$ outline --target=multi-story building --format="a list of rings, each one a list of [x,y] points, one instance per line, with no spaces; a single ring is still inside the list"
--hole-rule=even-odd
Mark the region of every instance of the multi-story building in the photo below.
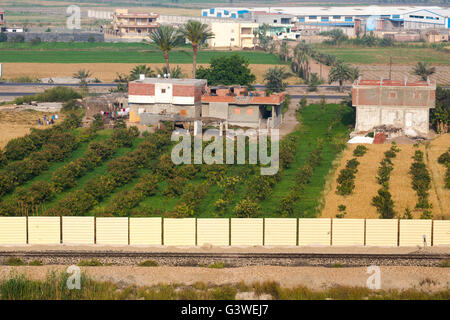
[[[129,12],[128,9],[116,9],[113,15],[113,20],[111,26],[108,33],[116,36],[132,38],[135,37],[144,37],[149,35],[153,30],[159,26],[159,24],[157,21],[159,14],[151,12]]]
[[[146,78],[142,76],[139,80],[129,82],[128,101],[130,109],[130,122],[145,124],[153,124],[165,120],[181,120],[191,118],[197,118],[201,116],[202,101],[201,103],[202,92],[206,92],[207,81],[198,79],[186,79]]]
[[[236,86],[226,87],[207,87],[207,81],[198,79],[181,79],[147,78],[143,77],[138,80],[129,83],[128,100],[130,122],[145,125],[158,123],[162,121],[171,121],[181,123],[190,123],[203,120],[213,121],[222,124],[253,128],[273,128],[278,127],[282,119],[281,106],[285,99],[285,93],[272,94],[268,95],[263,91],[255,91],[251,92],[245,87]]]
[[[389,126],[400,129],[407,134],[427,135],[429,130],[429,110],[435,106],[436,83],[429,81],[420,81],[414,82],[380,79],[382,80],[356,80],[353,85],[352,92],[352,103],[356,108],[356,123],[355,132],[369,131],[380,126]]]
[[[213,38],[208,40],[209,47],[214,48],[226,48],[231,47],[248,48],[252,48],[255,44],[254,37],[255,39],[255,33],[259,28],[259,24],[250,22],[235,22],[231,21],[229,22],[214,22],[210,23],[210,28],[214,35]]]

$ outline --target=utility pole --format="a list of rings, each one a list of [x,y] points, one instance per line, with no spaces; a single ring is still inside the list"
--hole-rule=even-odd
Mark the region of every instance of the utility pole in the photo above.
[[[392,80],[391,76],[392,74],[392,56],[390,56],[389,71],[389,80]]]

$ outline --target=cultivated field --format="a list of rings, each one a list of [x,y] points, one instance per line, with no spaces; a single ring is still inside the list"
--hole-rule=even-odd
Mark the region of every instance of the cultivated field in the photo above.
[[[417,200],[417,196],[411,185],[412,179],[408,172],[412,162],[412,157],[417,149],[426,153],[426,163],[432,177],[432,182],[429,199],[433,206],[432,211],[435,219],[442,218],[450,219],[450,189],[444,189],[444,166],[437,163],[437,159],[450,145],[450,134],[445,134],[432,141],[428,146],[422,145],[418,148],[410,144],[402,144],[398,145],[401,150],[393,160],[393,170],[390,176],[389,189],[392,195],[396,212],[399,216],[403,216],[406,208],[410,209],[414,218],[420,218],[421,211],[415,211],[414,208]],[[362,157],[356,158],[360,162],[355,180],[355,189],[351,195],[345,196],[336,194],[336,180],[341,169],[345,167],[347,161],[354,158],[353,151],[357,145],[349,145],[343,154],[338,167],[334,173],[328,186],[324,209],[321,214],[322,217],[337,217],[339,205],[346,205],[346,218],[380,218],[375,208],[371,203],[373,197],[377,195],[377,191],[380,187],[376,179],[379,163],[384,157],[383,153],[391,147],[387,144],[380,145],[366,145],[368,152]]]
[[[43,78],[72,77],[74,73],[82,69],[90,70],[93,78],[97,78],[104,82],[112,82],[117,78],[117,74],[128,74],[139,63],[69,63],[65,64],[59,63],[3,63],[3,78],[13,82],[20,77]],[[269,69],[278,65],[264,64],[250,64],[250,68],[256,77],[256,83],[264,83],[264,75]],[[192,64],[177,64],[173,63],[170,67],[175,67],[179,65],[187,78],[192,77]],[[165,65],[161,63],[148,63],[144,62],[142,64],[146,64],[154,70],[161,68]],[[292,76],[285,81],[291,84],[296,84],[302,81],[297,77]],[[209,66],[206,64],[199,64],[199,66]]]

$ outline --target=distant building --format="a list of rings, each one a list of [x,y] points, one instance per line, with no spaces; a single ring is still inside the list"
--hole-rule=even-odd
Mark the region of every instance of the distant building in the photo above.
[[[384,80],[356,80],[353,85],[352,92],[352,103],[356,108],[356,122],[355,131],[358,132],[370,131],[379,126],[385,126],[400,130],[409,135],[427,135],[429,131],[429,110],[435,106],[436,83],[428,81],[406,82],[408,81]]]
[[[208,40],[209,47],[214,48],[227,48],[231,47],[246,48],[253,48],[256,44],[254,40],[255,36],[255,32],[259,30],[259,24],[250,22],[214,22],[210,23],[210,27],[214,37]]]
[[[105,30],[108,34],[116,36],[128,38],[141,38],[146,37],[155,29],[160,26],[157,21],[159,14],[151,12],[129,12],[128,9],[116,9],[113,15],[113,20],[111,25],[109,29]]]
[[[0,25],[4,25],[5,23],[5,12],[2,10],[0,10]]]

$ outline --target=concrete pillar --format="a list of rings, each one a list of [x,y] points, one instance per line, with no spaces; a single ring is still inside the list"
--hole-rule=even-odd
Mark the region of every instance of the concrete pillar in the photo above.
[[[220,122],[219,129],[219,136],[223,136],[223,122]]]

